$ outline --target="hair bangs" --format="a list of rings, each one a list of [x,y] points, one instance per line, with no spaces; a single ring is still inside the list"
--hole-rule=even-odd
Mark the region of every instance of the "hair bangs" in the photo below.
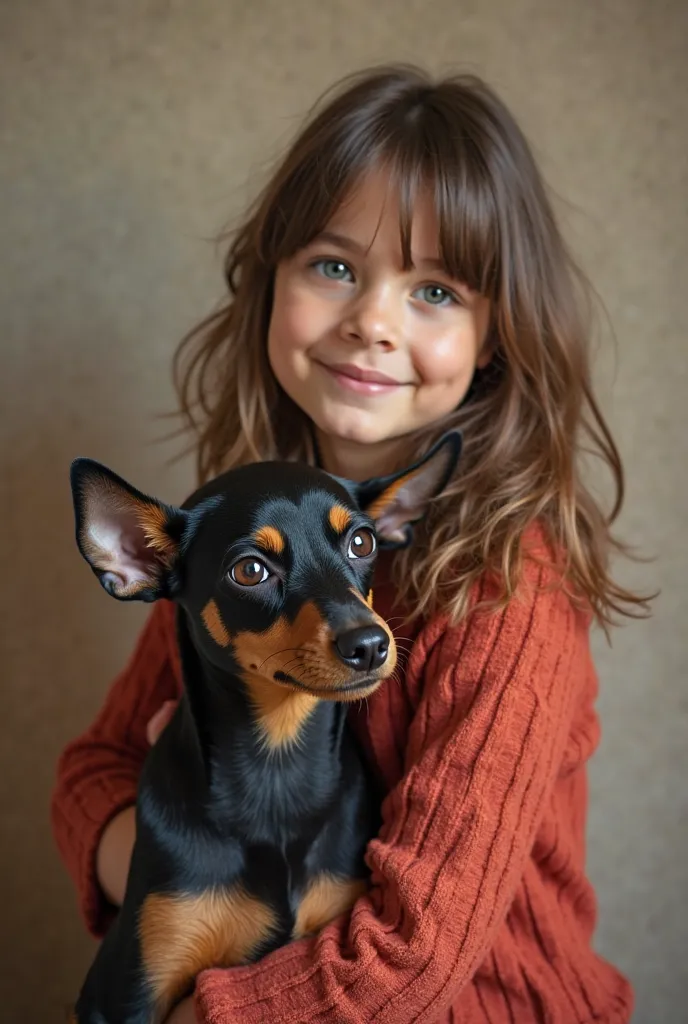
[[[326,227],[331,218],[352,193],[362,177],[380,162],[381,147],[363,133],[347,131],[343,128],[339,131],[333,130],[326,146],[320,143],[313,153],[300,154],[300,160],[292,167],[287,166],[283,180],[277,182],[276,194],[267,199],[267,215],[262,227],[259,243],[262,257],[266,265],[275,268],[280,261],[291,258],[294,254],[312,242]]]
[[[398,135],[385,148],[383,159],[390,175],[391,187],[396,190],[398,199],[400,240],[404,270],[413,267],[412,242],[413,218],[419,199],[429,194],[432,201],[439,231],[438,244],[439,255],[447,274],[477,292],[493,299],[497,297],[499,260],[499,215],[494,198],[494,191],[485,163],[476,160],[465,142],[446,139],[440,129],[419,120],[408,126],[411,130],[404,138]]]

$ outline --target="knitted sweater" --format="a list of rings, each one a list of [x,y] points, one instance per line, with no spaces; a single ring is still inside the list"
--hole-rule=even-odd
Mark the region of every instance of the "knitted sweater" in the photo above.
[[[441,617],[402,628],[409,654],[398,681],[385,684],[364,704],[351,707],[350,720],[385,794],[381,832],[370,842],[366,858],[373,879],[369,892],[315,936],[290,943],[249,967],[204,970],[196,981],[198,1020],[212,1024],[279,1022],[283,1024],[431,1024],[624,1024],[630,1020],[634,996],[627,979],[591,949],[597,902],[585,875],[586,763],[598,743],[598,721],[593,707],[598,685],[589,650],[590,616],[575,610],[548,570],[528,561],[520,590],[503,613],[477,612],[455,627]],[[95,878],[95,852],[104,827],[114,814],[135,801],[138,774],[147,750],[146,723],[164,700],[177,697],[181,686],[172,604],[156,604],[129,662],[114,683],[93,725],[66,748],[59,762],[51,812],[55,840],[77,888],[82,914],[92,935],[102,935],[115,911],[105,900]],[[375,610],[395,623],[394,595],[390,584],[377,579],[374,598]],[[491,583],[485,578],[476,587],[472,600],[491,596]]]

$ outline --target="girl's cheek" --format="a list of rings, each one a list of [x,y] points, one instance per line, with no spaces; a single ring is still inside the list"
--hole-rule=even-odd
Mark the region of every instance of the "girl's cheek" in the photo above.
[[[453,335],[440,338],[436,337],[425,344],[421,343],[415,347],[414,360],[416,369],[421,379],[428,383],[445,382],[450,379],[472,372],[474,368],[475,354],[473,345],[467,344],[465,339],[460,339]]]
[[[293,349],[307,348],[317,339],[323,327],[331,316],[331,303],[323,302],[308,284],[298,280],[286,280],[275,290],[271,322],[282,343]]]
[[[271,341],[276,348],[297,347],[302,334],[305,318],[302,307],[303,303],[299,301],[298,294],[286,284],[275,291],[271,315],[270,328]]]

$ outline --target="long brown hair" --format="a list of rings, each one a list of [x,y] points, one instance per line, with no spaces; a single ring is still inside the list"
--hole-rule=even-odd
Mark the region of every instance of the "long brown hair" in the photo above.
[[[477,77],[458,75],[435,81],[415,67],[393,66],[360,73],[345,80],[321,100],[230,241],[225,263],[228,301],[183,339],[175,355],[174,373],[185,423],[197,436],[197,469],[200,482],[229,467],[271,458],[315,460],[311,423],[280,388],[269,366],[266,344],[276,266],[316,238],[363,173],[384,164],[400,194],[402,251],[409,265],[412,212],[418,189],[431,187],[440,226],[440,252],[449,274],[491,299],[493,357],[487,370],[477,372],[467,399],[450,416],[409,438],[410,456],[421,455],[449,427],[463,432],[464,446],[459,471],[417,532],[415,545],[394,560],[409,605],[426,614],[445,609],[456,619],[467,611],[472,585],[485,570],[499,574],[504,602],[513,594],[521,571],[525,530],[539,522],[563,560],[564,578],[573,596],[586,601],[603,627],[617,614],[638,615],[646,611],[646,601],[617,585],[609,575],[609,555],[623,547],[609,533],[623,500],[623,472],[619,454],[592,392],[589,364],[588,285],[564,245],[542,180],[524,136],[499,97]],[[611,472],[616,500],[606,516],[580,478],[579,454],[586,448],[599,454]]]

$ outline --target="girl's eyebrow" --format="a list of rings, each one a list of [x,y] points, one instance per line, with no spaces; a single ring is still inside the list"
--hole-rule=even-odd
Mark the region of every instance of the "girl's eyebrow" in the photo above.
[[[331,231],[324,231],[314,238],[311,244],[322,243],[329,243],[360,256],[364,256],[368,249],[347,236]],[[414,267],[422,267],[430,269],[437,269],[446,272],[446,265],[442,260],[436,257],[422,257],[411,260]]]
[[[322,243],[328,243],[349,251],[357,255],[364,255],[366,250],[355,240],[343,235],[330,231],[323,231],[313,239],[311,244]]]

